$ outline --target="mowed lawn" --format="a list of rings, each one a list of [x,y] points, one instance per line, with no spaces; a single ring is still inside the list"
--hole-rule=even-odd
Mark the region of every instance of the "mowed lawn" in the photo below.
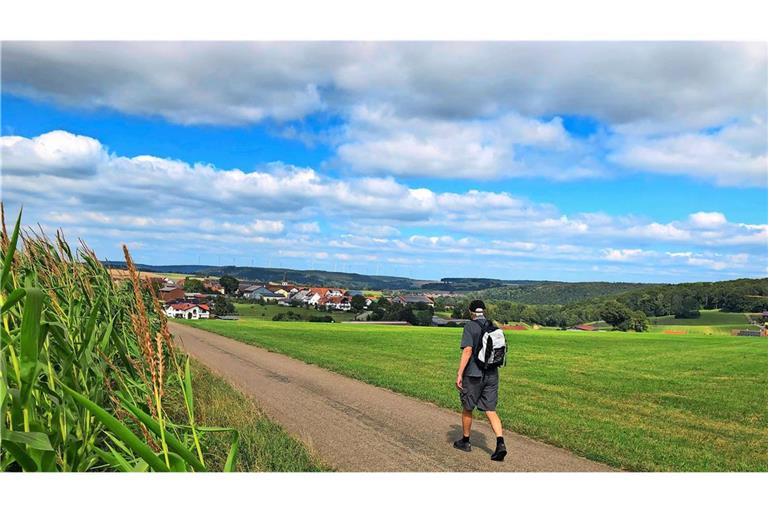
[[[558,445],[594,460],[629,470],[664,471],[768,471],[768,339],[715,336],[673,336],[649,333],[597,333],[550,331],[507,332],[511,352],[508,366],[501,369],[501,390],[498,410],[506,428]],[[238,321],[187,321],[183,322],[291,356],[382,387],[458,410],[458,398],[454,386],[461,329],[443,328],[337,324],[289,323],[242,319]]]
[[[690,334],[717,335],[730,335],[732,330],[743,329],[759,329],[751,325],[744,313],[722,312],[718,310],[702,310],[700,317],[692,319],[678,319],[671,315],[663,317],[654,317],[650,319],[652,324],[650,327],[651,332],[678,331]]]

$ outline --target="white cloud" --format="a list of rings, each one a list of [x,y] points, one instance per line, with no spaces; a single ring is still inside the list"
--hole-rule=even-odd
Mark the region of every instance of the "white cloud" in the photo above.
[[[608,158],[623,166],[648,172],[673,175],[685,175],[712,182],[724,186],[741,186],[768,187],[768,130],[764,118],[752,117],[751,121],[731,124],[714,133],[685,133],[653,138],[630,138],[623,142],[619,149]]]
[[[361,107],[354,108],[337,149],[338,164],[358,172],[386,174],[398,176],[420,176],[486,179],[504,175],[531,174],[535,172],[515,158],[516,150],[528,147],[558,151],[568,149],[575,145],[564,129],[560,117],[547,122],[511,114],[493,120],[475,121],[439,120],[399,117],[390,110]],[[555,177],[563,178],[560,170]]]
[[[320,233],[321,231],[319,224],[316,222],[308,222],[306,223],[297,223],[293,225],[293,229],[301,233]]]
[[[94,173],[98,165],[107,159],[106,153],[99,141],[86,136],[76,135],[60,130],[55,130],[30,139],[16,136],[4,136],[0,138],[0,151],[2,155],[2,166],[4,174],[24,175],[39,174],[72,178],[90,178]]]
[[[266,123],[272,132],[311,144],[327,144],[338,151],[327,165],[339,165],[352,174],[478,179],[531,176],[561,181],[611,176],[610,162],[643,172],[691,176],[725,186],[766,186],[768,182],[765,113],[768,108],[764,85],[768,64],[764,44],[700,42],[694,43],[523,43],[519,42],[457,43],[227,43],[5,42],[2,47],[2,91],[80,108],[107,108],[131,115],[159,116],[173,123],[227,125]],[[562,116],[584,116],[598,121],[601,131],[587,140],[576,139],[563,128]],[[89,157],[104,158],[97,148],[83,148],[83,153],[57,171],[68,175],[90,167]],[[341,124],[320,133],[303,127],[303,119],[316,114],[331,116]],[[9,170],[25,166],[28,159],[18,150],[18,160]]]
[[[688,216],[693,226],[706,229],[711,228],[717,228],[727,224],[726,216],[720,212],[697,212]]]
[[[646,238],[654,240],[677,241],[683,241],[691,239],[691,234],[684,229],[677,227],[673,224],[663,224],[654,222],[646,225],[633,226],[627,229],[627,235],[634,237]]]
[[[662,223],[631,217],[617,217],[598,212],[563,214],[553,205],[536,203],[506,193],[475,190],[460,192],[437,192],[427,188],[411,188],[391,178],[333,178],[312,170],[276,162],[252,173],[148,156],[129,158],[112,154],[92,138],[85,146],[98,148],[99,158],[81,160],[84,166],[77,172],[62,173],[63,162],[73,162],[83,146],[60,143],[56,151],[45,153],[37,147],[48,139],[45,135],[29,139],[18,137],[0,139],[3,149],[3,197],[9,214],[24,203],[26,223],[40,222],[49,229],[64,225],[68,233],[101,243],[110,250],[118,240],[133,240],[144,250],[178,251],[180,255],[216,252],[233,256],[268,251],[297,251],[293,257],[318,258],[333,248],[359,261],[375,255],[381,261],[415,258],[425,261],[440,260],[451,266],[462,260],[473,266],[541,260],[553,262],[630,262],[638,268],[669,265],[674,261],[709,271],[759,273],[765,267],[768,224],[731,223],[721,212],[694,212],[680,220]],[[78,141],[76,134],[56,133],[55,141]],[[14,173],[6,173],[6,162],[21,162]],[[320,232],[320,222],[329,226],[328,232]]]
[[[83,107],[107,107],[131,114],[159,116],[183,124],[233,124],[257,122],[266,119],[297,119],[318,111],[342,112],[362,103],[389,105],[399,116],[450,119],[492,117],[512,110],[530,118],[565,113],[591,116],[636,131],[644,126],[661,124],[700,128],[765,111],[766,52],[763,44],[701,42],[693,43],[572,42],[552,43],[500,42],[394,43],[250,43],[194,42],[164,43],[44,42],[4,42],[2,49],[4,91]]]
[[[655,253],[638,249],[603,249],[604,259],[611,261],[635,261],[643,257],[654,255]]]

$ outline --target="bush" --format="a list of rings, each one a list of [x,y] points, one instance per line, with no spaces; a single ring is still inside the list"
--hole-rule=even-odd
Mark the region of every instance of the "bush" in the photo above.
[[[273,321],[303,321],[302,316],[295,312],[291,311],[286,311],[288,312],[283,312],[279,313],[272,318]]]
[[[212,313],[217,316],[224,316],[231,315],[235,313],[235,309],[234,305],[223,296],[216,296],[212,302]]]
[[[333,323],[334,321],[333,317],[330,315],[324,315],[322,316],[313,316],[309,318],[309,322],[320,322]]]

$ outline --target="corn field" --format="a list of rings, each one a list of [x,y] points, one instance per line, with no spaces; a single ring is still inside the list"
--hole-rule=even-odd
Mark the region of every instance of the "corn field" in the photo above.
[[[231,431],[231,444],[224,471],[234,469],[238,446],[238,433],[231,429],[196,425],[189,359],[175,350],[154,289],[141,279],[126,247],[123,247],[131,280],[116,283],[94,253],[82,242],[74,251],[59,231],[53,241],[41,232],[21,229],[21,212],[9,237],[1,204],[0,252],[0,299],[2,318],[0,345],[0,471],[206,471],[203,442],[207,433]],[[182,424],[171,421],[164,409],[163,400],[171,393],[182,397],[188,420]]]

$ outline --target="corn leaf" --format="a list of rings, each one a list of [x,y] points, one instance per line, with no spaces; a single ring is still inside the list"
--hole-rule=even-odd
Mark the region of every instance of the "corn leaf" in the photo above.
[[[234,430],[232,437],[232,441],[229,453],[226,462],[224,466],[224,472],[233,472],[235,468],[237,454],[239,449],[239,435],[238,431]]]
[[[124,425],[112,415],[84,396],[62,383],[61,384],[62,388],[77,402],[91,412],[91,414],[128,446],[132,450],[148,463],[151,468],[156,471],[165,472],[169,469],[156,454],[140,439]]]
[[[197,471],[206,471],[205,467],[189,449],[175,436],[166,430],[164,433],[166,442],[169,448],[189,464]],[[128,402],[119,394],[121,404],[134,414],[145,426],[157,436],[160,437],[162,432],[160,424],[148,414],[139,408]]]
[[[26,406],[38,372],[39,340],[41,329],[41,318],[43,303],[43,292],[37,288],[27,288],[20,334],[21,343],[20,360],[20,366],[22,383],[21,390],[21,404]]]
[[[53,451],[50,441],[46,433],[38,432],[30,432],[6,431],[3,437],[3,440],[25,445],[33,449],[45,451]]]
[[[8,245],[7,251],[4,258],[2,271],[0,274],[0,289],[6,289],[6,285],[10,277],[10,270],[11,268],[20,230],[20,226],[22,213],[23,208],[19,213],[11,238]]]
[[[38,471],[38,467],[34,460],[26,453],[26,451],[17,444],[13,442],[3,441],[3,449],[8,451],[14,459],[22,468],[25,472],[34,472]]]
[[[191,373],[190,366],[190,360],[188,356],[185,363],[185,375],[184,386],[185,390],[184,397],[186,401],[189,412],[191,418],[194,418],[194,399],[193,394]]]
[[[5,313],[22,298],[26,295],[26,290],[22,288],[17,288],[10,293],[7,298],[5,304],[4,302],[0,308],[0,315]]]

